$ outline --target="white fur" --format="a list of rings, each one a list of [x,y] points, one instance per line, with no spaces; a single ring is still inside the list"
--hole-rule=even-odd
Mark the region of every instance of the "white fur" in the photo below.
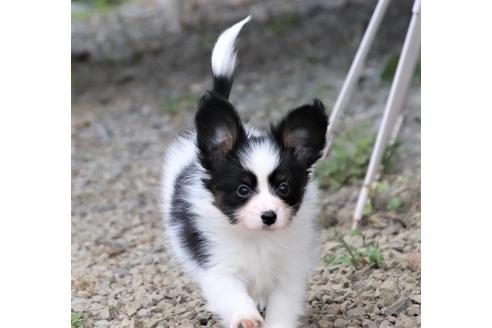
[[[237,56],[235,50],[235,45],[237,37],[243,26],[251,20],[251,16],[249,16],[229,28],[222,33],[217,40],[213,50],[211,59],[212,69],[214,76],[231,78],[234,72],[237,62]]]
[[[202,168],[198,175],[191,180],[187,186],[193,211],[201,214],[197,223],[199,229],[209,241],[210,262],[206,269],[197,265],[179,243],[177,233],[169,221],[165,220],[166,232],[177,259],[199,284],[210,310],[220,316],[227,327],[236,327],[240,320],[246,318],[260,318],[255,305],[267,306],[264,328],[297,328],[297,318],[303,311],[305,289],[309,275],[317,261],[319,255],[318,236],[315,221],[318,214],[317,197],[317,188],[313,182],[308,183],[302,204],[292,221],[282,229],[272,230],[252,230],[239,225],[232,225],[224,214],[214,205],[211,193],[203,186],[201,179],[207,175]],[[165,156],[162,190],[163,213],[165,218],[169,216],[174,183],[179,174],[188,164],[198,161],[194,132],[177,139],[169,148]]]

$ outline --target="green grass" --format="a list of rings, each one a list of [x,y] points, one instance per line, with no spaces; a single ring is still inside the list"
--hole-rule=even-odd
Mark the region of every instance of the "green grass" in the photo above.
[[[284,33],[286,31],[292,26],[299,23],[301,18],[297,15],[293,14],[289,14],[287,15],[279,16],[273,19],[271,23],[270,22],[270,27],[272,31],[278,34]]]
[[[199,96],[195,94],[191,93],[185,93],[173,98],[169,98],[165,99],[162,106],[165,112],[171,115],[175,115],[181,111],[181,110],[185,110],[195,106],[198,100]]]
[[[86,19],[90,18],[93,14],[98,13],[103,13],[107,12],[129,0],[72,0],[72,2],[86,4],[90,7],[87,11],[83,11],[74,13],[72,13],[72,18]]]
[[[369,131],[367,125],[363,125],[346,130],[336,137],[329,154],[326,159],[319,163],[316,168],[315,175],[321,187],[333,190],[337,190],[344,185],[351,185],[364,178],[371,154],[375,139],[375,135]],[[393,160],[393,156],[402,144],[398,141],[386,148],[383,158],[382,167],[385,172],[394,166]]]
[[[363,215],[367,216],[373,213],[374,211],[374,207],[372,202],[370,198],[368,198],[364,206],[363,213]]]
[[[366,247],[366,254],[368,261],[370,265],[376,268],[381,268],[384,264],[384,259],[381,253],[381,251],[378,243],[375,243]]]
[[[400,55],[399,53],[395,53],[393,54],[392,54],[387,58],[382,70],[381,71],[380,76],[383,81],[389,83],[392,81],[395,74],[397,68]],[[416,65],[416,67],[414,79],[416,82],[420,83],[421,73],[421,68],[420,61],[418,61]]]
[[[391,211],[395,211],[401,208],[404,204],[403,200],[400,197],[396,196],[390,199],[387,205],[387,209]]]
[[[199,40],[200,44],[204,47],[208,49],[213,47],[215,43],[217,36],[215,35],[209,34],[205,34],[207,35],[200,35]]]
[[[351,184],[355,181],[363,178],[368,163],[373,140],[373,136],[368,134],[367,126],[363,126],[349,129],[345,131],[340,135],[336,137],[329,154],[327,158],[318,164],[315,174],[319,181],[321,186],[336,190],[345,184]]]
[[[76,2],[86,4],[94,7],[99,9],[103,9],[116,6],[121,4],[127,1],[128,0],[72,0],[72,2]]]
[[[391,192],[390,183],[388,180],[383,179],[383,180],[373,182],[371,186],[371,198],[367,201],[376,203],[377,210],[386,210],[395,212],[403,208],[405,202],[403,198],[392,190]],[[399,176],[397,180],[391,183],[398,186],[404,183],[409,183],[404,181],[408,179],[405,177]]]
[[[83,326],[83,319],[82,314],[78,313],[79,312],[72,311],[71,314],[71,328],[82,328]]]
[[[339,246],[342,250],[342,254],[338,256],[332,253],[325,256],[324,259],[325,264],[329,266],[339,264],[349,265],[356,270],[368,265],[374,268],[380,268],[384,266],[384,260],[378,243],[370,242],[372,243],[367,243],[365,235],[361,231],[360,229],[355,229],[350,232],[350,236],[359,236],[362,240],[362,246],[359,248],[348,243],[341,234],[335,231],[334,235],[334,239],[338,241],[340,245]]]
[[[388,173],[396,171],[395,170],[395,165],[394,156],[398,151],[401,148],[402,142],[400,139],[396,139],[392,144],[387,145],[381,161],[382,169],[383,167],[384,172]]]

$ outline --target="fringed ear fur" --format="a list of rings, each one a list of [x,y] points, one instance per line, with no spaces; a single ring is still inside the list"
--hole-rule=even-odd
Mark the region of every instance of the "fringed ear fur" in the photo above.
[[[313,103],[302,106],[292,110],[276,125],[272,127],[272,133],[277,142],[284,148],[292,151],[294,156],[298,162],[306,167],[310,167],[321,157],[326,141],[326,132],[328,124],[328,120],[323,103],[318,99],[314,99]]]

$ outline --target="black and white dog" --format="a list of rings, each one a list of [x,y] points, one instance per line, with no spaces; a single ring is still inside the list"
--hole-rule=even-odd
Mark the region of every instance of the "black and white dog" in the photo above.
[[[303,312],[305,292],[308,278],[319,257],[319,244],[316,220],[318,214],[317,187],[310,177],[313,166],[320,157],[325,145],[325,137],[328,121],[323,104],[317,98],[312,103],[293,109],[267,132],[244,126],[233,105],[228,100],[236,64],[235,42],[240,30],[251,19],[248,17],[221,33],[212,52],[213,90],[205,93],[199,101],[195,121],[195,129],[179,137],[168,149],[163,166],[162,203],[166,232],[177,259],[199,284],[211,310],[222,319],[226,327],[245,327],[287,328],[296,327],[298,318]],[[266,318],[262,318],[258,309],[266,309]]]

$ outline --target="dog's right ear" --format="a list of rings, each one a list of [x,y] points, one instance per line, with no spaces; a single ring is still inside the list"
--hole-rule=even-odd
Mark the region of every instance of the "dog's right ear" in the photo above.
[[[202,96],[198,104],[198,110],[195,119],[195,124],[197,135],[197,144],[199,148],[204,166],[208,169],[217,161],[224,159],[236,146],[239,140],[245,139],[245,132],[240,119],[233,105],[227,100],[221,96],[213,92],[208,92]]]

